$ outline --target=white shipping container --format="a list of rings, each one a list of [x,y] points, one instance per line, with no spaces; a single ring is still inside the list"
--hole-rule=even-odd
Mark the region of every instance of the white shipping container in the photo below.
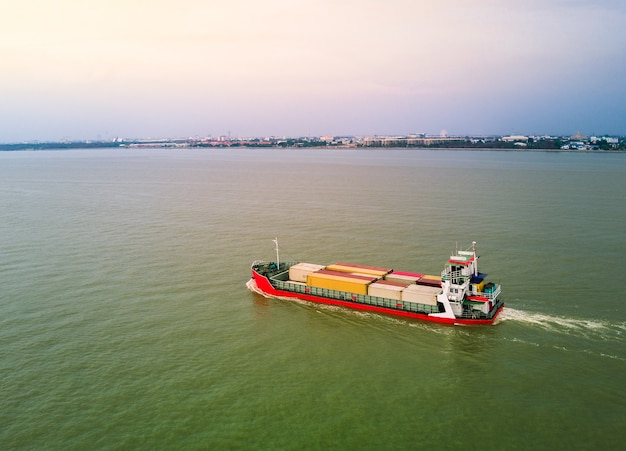
[[[372,283],[368,288],[368,295],[373,296],[387,298],[397,300],[402,300],[402,293],[405,288],[402,286],[398,286],[379,283]]]
[[[437,305],[437,295],[441,292],[441,288],[437,287],[433,287],[420,285],[409,285],[402,293],[402,300],[408,302],[413,302],[430,305]]]
[[[308,263],[299,263],[294,265],[289,268],[289,279],[292,281],[306,283],[308,275],[317,271],[324,269],[323,265]]]

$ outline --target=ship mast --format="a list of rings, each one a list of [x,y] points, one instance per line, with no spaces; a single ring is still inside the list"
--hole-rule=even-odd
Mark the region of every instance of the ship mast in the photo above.
[[[278,270],[280,267],[279,252],[278,239],[277,237],[273,240],[271,240],[275,243],[276,249],[276,253],[277,266]]]

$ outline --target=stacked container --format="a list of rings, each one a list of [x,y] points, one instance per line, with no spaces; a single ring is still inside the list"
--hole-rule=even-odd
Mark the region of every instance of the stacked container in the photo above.
[[[314,272],[324,269],[323,265],[314,264],[310,263],[299,263],[294,265],[289,268],[289,280],[296,282],[306,283],[308,275]]]
[[[289,272],[289,279],[293,282],[311,287],[391,299],[399,301],[411,302],[429,305],[437,305],[437,296],[441,289],[441,277],[437,276],[393,271],[393,269],[338,262],[327,266],[308,263],[299,263],[290,267]]]
[[[392,269],[369,266],[363,265],[359,265],[347,263],[342,263],[340,262],[327,266],[326,269],[340,272],[347,273],[367,275],[374,276],[378,278],[382,278],[383,277],[392,271]]]
[[[423,285],[410,285],[404,289],[402,293],[402,301],[409,302],[414,302],[422,304],[433,305],[437,305],[437,296],[441,291],[441,287],[435,287]]]
[[[373,296],[387,298],[397,300],[399,301],[402,300],[402,295],[403,291],[407,286],[407,284],[401,283],[385,280],[380,280],[369,285],[368,290],[368,295]]]
[[[427,275],[423,275],[417,282],[418,285],[422,285],[434,287],[441,287],[441,276]]]
[[[423,274],[419,274],[404,272],[393,271],[385,276],[385,280],[390,281],[408,284],[416,284],[421,277],[423,277]]]
[[[312,287],[353,293],[366,295],[368,285],[378,279],[374,276],[356,275],[348,273],[326,270],[321,270],[307,275],[307,285]]]

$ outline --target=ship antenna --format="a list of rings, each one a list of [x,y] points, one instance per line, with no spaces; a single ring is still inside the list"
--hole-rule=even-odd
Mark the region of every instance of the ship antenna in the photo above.
[[[479,272],[477,267],[477,263],[478,259],[476,255],[476,246],[477,242],[476,241],[472,241],[472,250],[474,254],[474,276],[478,276]]]
[[[277,236],[274,240],[272,240],[275,244],[276,248],[276,252],[277,268],[280,269],[279,251],[278,240]]]

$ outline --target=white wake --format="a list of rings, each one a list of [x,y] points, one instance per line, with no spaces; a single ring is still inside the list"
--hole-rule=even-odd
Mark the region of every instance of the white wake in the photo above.
[[[616,323],[608,321],[595,319],[585,319],[538,313],[528,312],[514,309],[506,306],[498,318],[498,322],[504,322],[509,321],[523,323],[540,327],[546,330],[550,331],[589,337],[618,340],[623,339],[626,333],[626,323]]]

